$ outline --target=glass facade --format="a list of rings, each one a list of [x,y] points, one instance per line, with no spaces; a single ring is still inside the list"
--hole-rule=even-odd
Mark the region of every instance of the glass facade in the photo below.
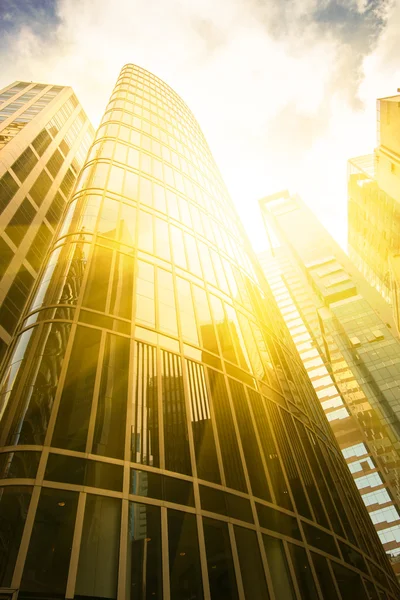
[[[390,310],[376,292],[369,287],[341,250],[306,207],[299,200],[284,193],[261,201],[261,207],[268,226],[273,229],[276,237],[275,248],[259,256],[260,262],[291,335],[365,504],[385,549],[395,565],[400,554],[400,475],[398,419],[394,400],[398,397],[398,384],[400,341],[390,333],[384,319],[385,311],[380,309],[380,317],[372,308],[385,309],[390,316]],[[292,233],[300,225],[304,235]]]
[[[331,597],[346,600],[356,588],[361,598],[398,598],[396,581],[271,293],[261,273],[204,138],[191,112],[173,90],[153,74],[128,64],[122,70],[16,338],[4,371],[0,394],[0,443],[6,456],[0,482],[1,497],[15,524],[12,532],[2,520],[6,550],[1,556],[1,587],[20,590],[19,600],[37,597],[131,599],[324,598],[329,576]]]
[[[94,132],[84,112],[71,88],[22,82],[17,82],[0,91],[0,361],[4,355],[34,284],[79,172],[83,165],[89,148],[93,140]]]
[[[371,285],[375,287],[387,302],[392,305],[397,329],[400,333],[400,276],[399,272],[400,238],[400,152],[399,136],[400,132],[400,95],[377,100],[377,147],[372,155],[354,158],[348,161],[348,235],[349,253],[353,261]]]

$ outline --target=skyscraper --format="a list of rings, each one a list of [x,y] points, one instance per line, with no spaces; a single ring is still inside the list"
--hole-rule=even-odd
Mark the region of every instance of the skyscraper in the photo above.
[[[30,304],[19,329],[3,379],[1,393],[2,494],[0,499],[2,552],[1,586],[19,591],[19,600],[34,597],[146,599],[335,599],[380,597],[396,598],[399,591],[392,572],[284,324],[247,241],[201,130],[186,105],[169,86],[146,70],[127,64],[122,70]]]
[[[22,82],[15,82],[0,91],[0,361],[8,346],[49,246],[71,191],[93,139],[94,132],[72,89],[68,87]]]
[[[328,233],[299,199],[284,192],[264,199],[260,203],[268,227],[272,228],[279,242],[271,253],[260,254],[260,260],[279,306],[341,449],[386,550],[396,562],[400,551],[400,446],[398,412],[400,369],[400,342],[394,328],[389,329],[391,317],[390,309],[376,291],[371,288]],[[393,563],[398,571],[398,562]]]
[[[377,146],[373,154],[351,159],[348,164],[348,215],[349,227],[348,231],[349,253],[353,261],[366,278],[393,307],[397,327],[400,332],[400,280],[399,265],[400,243],[400,95],[377,99]]]

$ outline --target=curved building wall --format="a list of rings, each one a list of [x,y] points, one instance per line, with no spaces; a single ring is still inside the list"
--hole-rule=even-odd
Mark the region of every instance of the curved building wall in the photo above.
[[[144,70],[129,64],[123,68],[74,193],[7,362],[0,396],[0,588],[21,590],[19,597],[151,599],[308,599],[396,598],[398,591],[390,567],[271,294],[262,277],[202,133],[186,105],[165,83]]]

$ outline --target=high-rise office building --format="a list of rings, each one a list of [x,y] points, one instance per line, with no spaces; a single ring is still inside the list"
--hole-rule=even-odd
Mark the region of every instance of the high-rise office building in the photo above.
[[[72,89],[68,87],[22,82],[15,82],[0,91],[0,361],[7,348],[37,276],[77,176],[82,167],[93,138],[94,132]]]
[[[267,227],[271,228],[276,240],[270,252],[263,253],[259,258],[277,302],[354,479],[385,549],[391,555],[396,572],[399,566],[396,559],[400,554],[400,439],[399,416],[400,381],[400,341],[393,326],[390,330],[391,311],[379,294],[368,285],[349,259],[300,199],[284,192],[264,199],[260,203]]]
[[[204,599],[330,599],[399,597],[396,580],[276,305],[254,257],[199,126],[185,104],[169,86],[146,70],[127,64],[121,72],[36,289],[17,334],[3,379],[0,398],[2,461],[0,508],[1,570],[3,593],[19,590],[19,600],[30,598]]]
[[[353,261],[366,278],[393,307],[397,327],[400,332],[400,272],[399,268],[400,254],[400,95],[377,100],[377,146],[373,154],[351,159],[348,164],[348,215],[349,227],[348,231],[349,253]]]

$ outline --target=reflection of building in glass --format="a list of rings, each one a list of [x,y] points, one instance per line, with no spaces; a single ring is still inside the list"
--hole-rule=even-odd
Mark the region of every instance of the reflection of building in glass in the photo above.
[[[341,598],[376,596],[399,597],[396,581],[273,298],[259,269],[198,124],[184,103],[165,83],[144,70],[129,64],[123,68],[21,326],[5,369],[0,394],[0,447],[8,467],[1,485],[0,514],[7,514],[12,530],[0,521],[3,553],[0,588],[19,590],[19,600],[36,597],[200,600],[204,599]],[[18,455],[33,455],[29,467],[17,481],[8,476]],[[26,421],[37,410],[45,415],[36,432]],[[53,355],[51,377],[47,374],[48,354]],[[50,383],[46,388],[37,374],[44,372]]]
[[[390,317],[390,309],[354,268],[348,258],[300,200],[285,192],[262,200],[260,204],[268,226],[274,230],[277,240],[272,251],[260,255],[260,260],[274,295],[341,449],[386,550],[392,556],[400,555],[400,430],[399,413],[400,387],[400,340],[393,335],[382,318],[386,314]],[[379,308],[380,317],[372,308]]]
[[[379,291],[386,301],[393,304],[397,327],[400,332],[400,311],[399,290],[400,284],[398,264],[400,247],[400,95],[377,100],[377,147],[374,154],[351,159],[348,164],[348,207],[349,227],[348,236],[350,257],[369,282]]]
[[[93,130],[71,88],[67,87],[21,82],[16,82],[0,91],[0,344],[0,361],[10,341],[48,249],[77,176],[83,164],[94,134]]]

